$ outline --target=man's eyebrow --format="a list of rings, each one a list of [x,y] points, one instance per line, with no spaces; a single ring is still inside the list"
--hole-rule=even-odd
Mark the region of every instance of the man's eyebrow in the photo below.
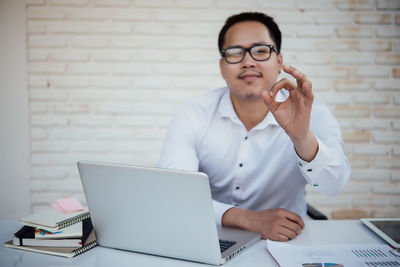
[[[268,42],[264,41],[259,41],[261,42],[256,42],[249,45],[248,47],[250,47],[258,45],[265,45],[269,44]],[[234,45],[230,46],[224,49],[233,48],[239,48],[237,47],[246,48],[242,45]]]
[[[268,44],[268,42],[262,41],[261,42],[257,42],[252,44],[253,45],[263,45]]]

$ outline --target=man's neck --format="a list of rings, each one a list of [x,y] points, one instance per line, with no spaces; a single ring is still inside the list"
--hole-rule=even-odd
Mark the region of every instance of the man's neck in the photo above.
[[[248,131],[249,131],[261,122],[265,118],[268,113],[268,109],[261,97],[257,99],[248,100],[240,99],[230,95],[232,103],[236,113]]]

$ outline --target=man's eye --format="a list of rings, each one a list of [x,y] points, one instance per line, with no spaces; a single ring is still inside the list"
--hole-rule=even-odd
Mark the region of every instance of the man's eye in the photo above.
[[[229,56],[240,56],[244,53],[240,50],[234,50],[232,51],[228,51],[227,54]]]
[[[269,50],[267,49],[259,49],[254,52],[260,54],[269,53]]]

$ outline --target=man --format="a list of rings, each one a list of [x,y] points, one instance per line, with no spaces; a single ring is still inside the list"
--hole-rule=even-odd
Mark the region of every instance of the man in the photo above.
[[[159,167],[199,171],[204,172],[209,176],[217,222],[224,226],[237,227],[261,233],[263,238],[284,241],[289,240],[300,234],[305,225],[303,219],[306,215],[305,186],[308,182],[318,191],[329,196],[335,196],[342,190],[350,175],[350,166],[344,154],[339,126],[325,105],[313,102],[312,84],[305,75],[293,67],[283,64],[283,57],[280,52],[281,44],[281,32],[272,18],[262,13],[242,13],[228,18],[219,35],[220,65],[221,74],[227,83],[227,87],[211,91],[183,105],[172,119],[160,158]],[[294,77],[296,84],[284,78],[277,82],[277,77],[282,70]],[[282,97],[281,89],[287,89],[289,96],[283,103],[277,100]]]

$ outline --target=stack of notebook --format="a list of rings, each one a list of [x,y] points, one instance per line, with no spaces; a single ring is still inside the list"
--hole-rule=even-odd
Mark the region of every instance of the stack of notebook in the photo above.
[[[73,257],[82,253],[92,248],[97,245],[95,236],[89,213],[87,210],[65,214],[50,207],[33,214],[20,220],[23,225],[21,229],[14,234],[14,238],[3,244],[7,247],[67,257]]]

